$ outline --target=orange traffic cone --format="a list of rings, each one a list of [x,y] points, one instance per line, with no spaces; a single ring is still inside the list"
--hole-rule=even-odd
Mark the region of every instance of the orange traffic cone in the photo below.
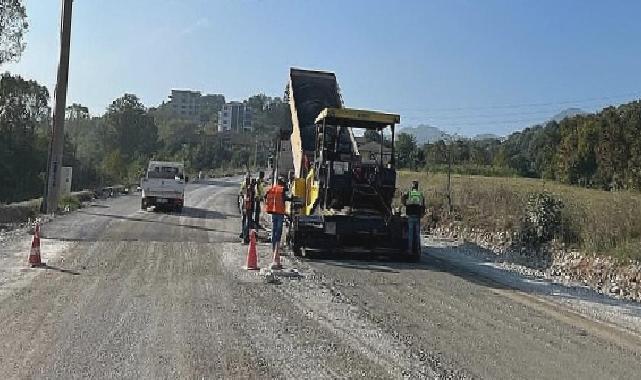
[[[258,270],[257,258],[256,241],[256,230],[251,228],[250,233],[250,241],[248,251],[247,259],[247,263],[245,269],[250,270]]]
[[[39,224],[36,224],[34,234],[32,239],[31,248],[28,260],[28,262],[32,268],[37,267],[44,266],[44,264],[41,260],[40,241],[40,228]]]

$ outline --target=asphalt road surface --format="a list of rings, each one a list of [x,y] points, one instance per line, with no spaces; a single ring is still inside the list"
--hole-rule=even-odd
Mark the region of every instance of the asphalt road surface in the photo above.
[[[614,379],[632,379],[641,377],[641,341],[634,332],[586,317],[547,301],[543,296],[513,288],[446,260],[446,248],[427,247],[419,264],[331,259],[300,260],[287,256],[283,265],[300,273],[277,277],[276,283],[268,283],[261,274],[242,270],[245,248],[238,243],[239,221],[235,202],[238,183],[220,180],[188,187],[183,214],[170,214],[139,210],[139,198],[133,195],[96,203],[46,224],[42,230],[47,242],[65,242],[64,253],[49,260],[50,268],[29,270],[29,275],[0,292],[0,378],[85,378],[180,379],[359,378]],[[268,264],[266,243],[258,246],[261,266]]]

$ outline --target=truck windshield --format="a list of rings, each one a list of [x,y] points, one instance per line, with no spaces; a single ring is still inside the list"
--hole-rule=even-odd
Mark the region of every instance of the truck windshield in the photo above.
[[[179,169],[180,168],[174,167],[153,167],[148,172],[148,178],[174,179],[176,177],[182,178],[182,174]]]

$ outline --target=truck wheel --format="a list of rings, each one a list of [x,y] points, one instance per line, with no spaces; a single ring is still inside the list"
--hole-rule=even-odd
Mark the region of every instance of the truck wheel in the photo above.
[[[141,210],[146,210],[147,208],[146,201],[143,197],[141,200]]]
[[[407,261],[412,263],[416,263],[420,262],[420,255],[412,255],[410,256],[409,256]]]
[[[302,250],[300,246],[295,244],[291,244],[290,246],[294,256],[298,257],[302,256]]]
[[[181,205],[179,205],[175,207],[176,212],[178,213],[182,213],[183,209],[183,206]]]
[[[286,242],[289,247],[291,250],[294,256],[298,257],[302,256],[302,250],[300,244],[296,242],[295,232],[292,229],[292,224],[290,223],[287,231],[286,238]]]

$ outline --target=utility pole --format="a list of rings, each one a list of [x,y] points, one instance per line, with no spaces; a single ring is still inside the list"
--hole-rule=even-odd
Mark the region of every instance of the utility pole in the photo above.
[[[54,97],[55,103],[53,117],[52,135],[50,143],[48,164],[47,169],[47,183],[42,208],[45,213],[53,213],[57,208],[61,182],[61,171],[63,154],[64,138],[64,125],[69,69],[72,9],[73,0],[62,0],[60,51],[57,80]]]
[[[448,153],[448,163],[447,184],[447,189],[448,209],[448,213],[451,213],[452,209],[451,183],[451,179],[452,157],[452,145],[453,145],[451,137],[450,137]]]
[[[256,136],[255,139],[255,143],[254,160],[254,170],[257,170],[257,164],[258,146],[258,136]]]

